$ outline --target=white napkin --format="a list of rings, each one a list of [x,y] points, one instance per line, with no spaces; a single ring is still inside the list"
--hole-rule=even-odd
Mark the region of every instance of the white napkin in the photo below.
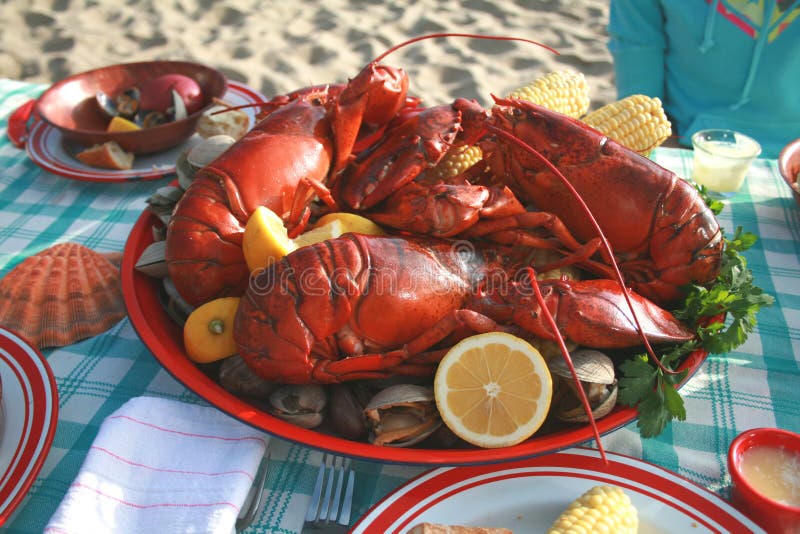
[[[269,440],[268,436],[212,408],[152,397],[138,397],[127,402],[103,422],[78,474],[44,532],[63,534],[142,533],[146,534],[188,532],[229,534],[251,486]]]

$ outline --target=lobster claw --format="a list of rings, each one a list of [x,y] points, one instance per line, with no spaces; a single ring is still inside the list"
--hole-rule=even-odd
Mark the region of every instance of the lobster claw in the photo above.
[[[642,339],[622,290],[616,281],[603,279],[580,281],[569,281],[563,280],[540,282],[541,291],[548,308],[551,312],[562,335],[581,345],[597,348],[620,348],[636,346],[642,344]],[[669,312],[636,293],[629,291],[630,300],[643,333],[652,344],[689,342],[695,334],[688,329]],[[514,313],[514,321],[520,326],[539,336],[550,339],[555,337],[549,327],[543,320],[534,296],[525,295],[521,304]]]
[[[438,163],[454,141],[461,128],[459,112],[449,105],[440,105],[415,114],[397,127],[372,148],[364,152],[346,169],[339,183],[341,199],[353,209],[366,209],[370,208],[404,185],[412,181],[426,169]]]
[[[346,85],[334,107],[332,120],[336,141],[336,158],[333,166],[334,172],[344,167],[351,154],[362,125],[384,125],[405,106],[408,83],[408,78],[404,70],[374,63],[370,63],[352,80]]]

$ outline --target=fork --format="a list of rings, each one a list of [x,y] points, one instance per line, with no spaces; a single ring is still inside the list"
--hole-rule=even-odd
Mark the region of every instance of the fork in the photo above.
[[[350,523],[355,478],[355,474],[351,460],[325,453],[322,459],[312,495],[310,504],[305,517],[305,525],[314,528],[318,528],[335,523],[346,526]]]

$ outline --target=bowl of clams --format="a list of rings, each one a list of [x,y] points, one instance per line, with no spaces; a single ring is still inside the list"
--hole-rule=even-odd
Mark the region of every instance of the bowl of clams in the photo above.
[[[124,152],[133,155],[153,153],[173,147],[192,135],[203,112],[224,95],[227,89],[227,80],[218,70],[201,64],[179,61],[148,61],[107,66],[71,76],[56,83],[44,92],[37,102],[37,111],[42,119],[60,131],[65,139],[87,149],[113,143]]]

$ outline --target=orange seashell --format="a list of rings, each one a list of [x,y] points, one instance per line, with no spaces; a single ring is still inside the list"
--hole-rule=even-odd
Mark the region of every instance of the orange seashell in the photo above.
[[[25,260],[9,272],[0,282],[0,324],[21,334],[40,348],[67,345],[82,339],[94,336],[105,331],[122,319],[126,314],[121,289],[119,269],[104,255],[77,243],[64,243],[55,245]]]

